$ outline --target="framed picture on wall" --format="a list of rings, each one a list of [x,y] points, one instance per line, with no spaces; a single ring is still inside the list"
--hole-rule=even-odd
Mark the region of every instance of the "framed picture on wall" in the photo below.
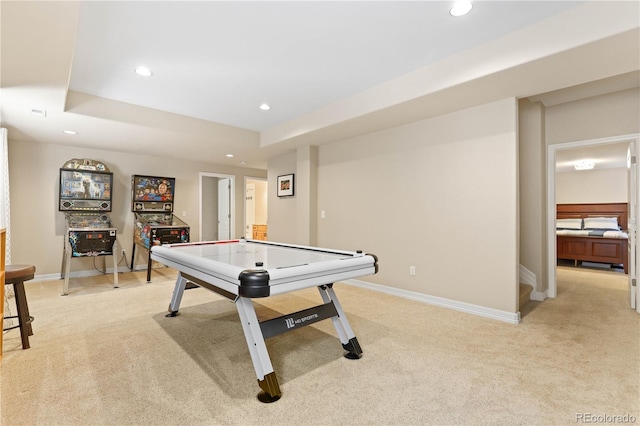
[[[277,181],[277,197],[286,197],[294,195],[294,174],[290,174],[286,175],[278,176]]]

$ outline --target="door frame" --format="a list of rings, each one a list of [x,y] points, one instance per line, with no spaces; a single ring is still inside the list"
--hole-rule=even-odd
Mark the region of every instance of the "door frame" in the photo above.
[[[582,140],[549,145],[547,147],[547,222],[547,261],[548,267],[546,296],[550,298],[557,298],[557,258],[556,233],[556,152],[560,150],[586,146],[635,141],[637,151],[640,140],[640,133],[630,134],[586,140]],[[639,189],[637,186],[635,189],[637,195]]]
[[[230,235],[233,240],[235,233],[235,175],[207,172],[199,172],[199,241],[202,241],[203,201],[203,178],[226,178],[230,179],[230,204],[229,209],[231,217],[230,218]]]
[[[629,264],[628,271],[630,299],[631,308],[640,313],[640,293],[637,286],[638,256],[638,241],[637,237],[638,225],[637,221],[638,207],[638,202],[640,198],[640,191],[638,181],[638,169],[637,162],[640,152],[638,140],[633,140],[630,144],[627,155],[627,163],[629,187],[628,190],[629,203],[628,216],[629,239],[628,260]]]
[[[217,230],[218,240],[230,240],[232,235],[231,222],[231,193],[232,187],[230,178],[218,178],[217,183],[218,192],[217,193],[217,211],[218,223]],[[225,233],[221,232],[221,224],[226,223]]]

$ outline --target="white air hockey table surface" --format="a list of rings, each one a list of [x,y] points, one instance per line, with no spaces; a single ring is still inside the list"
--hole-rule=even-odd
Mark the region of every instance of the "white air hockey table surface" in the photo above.
[[[281,393],[269,356],[264,339],[326,319],[331,318],[343,347],[347,352],[344,356],[351,359],[360,359],[362,351],[333,289],[333,283],[340,281],[378,273],[377,256],[359,251],[346,251],[254,240],[236,240],[175,244],[151,247],[151,259],[178,270],[178,276],[170,304],[168,317],[176,316],[187,283],[191,282],[226,297],[234,302],[239,314],[253,363],[262,392],[257,396],[261,402],[272,402],[280,399]],[[309,287],[317,287],[323,301],[322,305],[258,322],[252,299],[287,293]]]

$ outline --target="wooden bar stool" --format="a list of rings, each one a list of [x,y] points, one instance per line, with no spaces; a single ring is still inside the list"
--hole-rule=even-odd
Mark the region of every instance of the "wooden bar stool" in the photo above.
[[[17,315],[13,316],[4,317],[5,319],[10,318],[18,318],[18,325],[3,329],[6,330],[20,328],[22,344],[24,350],[30,348],[28,336],[33,335],[31,323],[34,319],[29,313],[25,290],[24,289],[24,282],[34,278],[35,270],[35,266],[31,265],[7,265],[5,271],[5,285],[13,284],[17,310]]]

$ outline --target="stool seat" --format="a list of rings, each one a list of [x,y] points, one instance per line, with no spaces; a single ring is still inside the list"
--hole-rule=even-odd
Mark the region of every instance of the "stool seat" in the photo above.
[[[6,328],[2,330],[9,330],[15,328],[20,328],[22,344],[23,349],[27,349],[30,347],[28,337],[33,334],[31,323],[34,319],[29,313],[26,295],[24,287],[24,282],[34,278],[36,268],[32,265],[5,265],[5,285],[13,285],[17,311],[17,315],[4,318],[17,318],[19,325]]]
[[[15,282],[21,281],[22,282],[30,280],[34,278],[36,269],[34,265],[6,265],[5,270],[5,284],[12,284]]]

